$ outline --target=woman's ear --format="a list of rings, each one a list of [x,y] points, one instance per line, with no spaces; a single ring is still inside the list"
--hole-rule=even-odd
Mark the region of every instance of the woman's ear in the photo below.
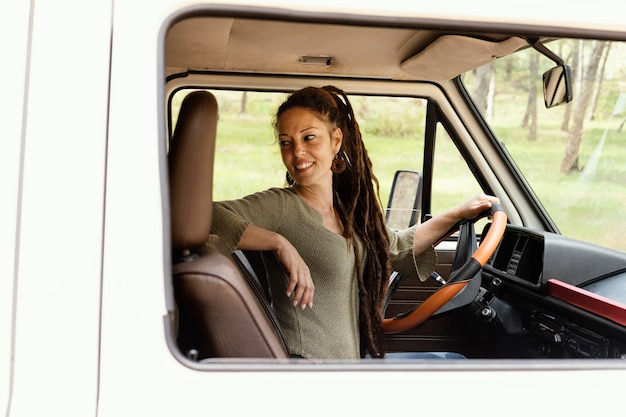
[[[333,130],[332,135],[332,143],[334,151],[334,154],[337,154],[341,148],[342,143],[343,139],[343,135],[342,130],[338,127]]]

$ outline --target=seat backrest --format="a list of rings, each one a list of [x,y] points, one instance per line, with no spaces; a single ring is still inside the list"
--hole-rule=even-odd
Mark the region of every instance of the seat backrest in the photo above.
[[[255,295],[227,248],[217,236],[211,235],[213,166],[218,114],[217,102],[212,94],[204,91],[196,91],[184,98],[168,154],[169,171],[171,231],[173,256],[173,280],[179,320],[178,345],[183,352],[198,359],[217,357],[241,357],[284,358],[288,356],[278,328],[267,313],[263,298]]]

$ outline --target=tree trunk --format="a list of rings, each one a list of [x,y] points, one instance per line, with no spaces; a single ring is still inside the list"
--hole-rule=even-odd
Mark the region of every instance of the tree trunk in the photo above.
[[[243,91],[241,99],[240,108],[239,114],[241,115],[246,113],[247,101],[247,91]]]
[[[535,54],[531,54],[529,62],[529,71],[530,75],[529,80],[530,82],[528,99],[525,116],[524,116],[521,127],[525,128],[529,126],[528,133],[528,141],[535,141],[537,137],[536,135],[537,131],[537,85],[536,81],[538,78],[538,71],[539,55]]]
[[[577,93],[581,91],[580,84],[580,75],[583,72],[582,67],[582,61],[580,58],[580,47],[581,41],[574,41],[572,48],[571,57],[571,61],[570,65],[574,74],[578,74],[579,75],[573,80],[574,100],[575,103],[578,99]],[[566,104],[566,106],[561,126],[561,130],[565,132],[569,132],[569,126],[571,118],[572,112],[574,106],[570,103],[571,104]]]
[[[490,90],[491,88],[492,70],[492,66],[491,64],[485,65],[475,70],[477,81],[474,89],[471,93],[477,107],[483,116],[487,116],[489,108],[488,107]]]
[[[566,174],[576,171],[580,169],[578,160],[586,110],[590,102],[593,89],[593,85],[597,75],[600,59],[606,42],[594,42],[587,66],[584,72],[582,82],[582,88],[580,98],[575,102],[572,128],[568,137],[564,157],[561,164],[561,172]]]
[[[602,60],[602,64],[599,71],[599,78],[594,90],[593,99],[593,103],[590,115],[589,116],[590,120],[594,120],[598,102],[602,84],[604,79],[605,69],[606,71],[606,65],[610,51],[611,43],[608,43],[604,49],[603,57]]]

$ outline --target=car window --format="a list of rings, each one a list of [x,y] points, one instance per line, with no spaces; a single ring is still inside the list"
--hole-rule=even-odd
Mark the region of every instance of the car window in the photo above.
[[[363,138],[373,165],[374,171],[379,181],[382,205],[387,205],[394,176],[397,170],[412,170],[421,172],[423,168],[424,129],[426,110],[426,100],[417,98],[403,97],[387,97],[355,96],[352,100],[356,117],[360,124]]]
[[[273,126],[274,113],[285,98],[285,93],[210,90],[218,100],[219,116],[215,161],[214,196],[216,201],[240,198],[251,193],[273,187],[285,186],[285,171],[277,144]],[[381,202],[386,206],[394,174],[397,169],[421,170],[422,162],[424,122],[426,106],[422,99],[361,96],[350,96],[359,124],[380,185]],[[183,98],[192,90],[181,90],[176,93],[171,104],[171,127],[175,125],[179,108]]]
[[[624,220],[621,213],[626,202],[626,49],[625,43],[569,39],[547,43],[549,48],[563,58],[572,69],[573,102],[546,110],[542,93],[541,74],[556,64],[531,49],[496,61],[464,76],[463,80],[488,123],[507,150],[563,235],[624,251],[626,247]]]
[[[285,97],[284,93],[211,90],[218,100],[219,116],[213,197],[215,201],[240,198],[251,193],[273,187],[285,186],[285,170],[281,160],[272,124],[275,111]],[[385,97],[352,95],[350,99],[379,182],[381,202],[386,208],[396,170],[410,170],[423,172],[424,137],[426,113],[426,99],[411,97]],[[471,195],[482,191],[460,154],[443,127],[439,125],[435,156],[433,188],[433,214],[437,214]],[[182,90],[177,92],[172,101],[172,126],[174,126],[181,101],[192,90]]]
[[[283,168],[272,125],[272,113],[284,98],[284,94],[215,90],[210,90],[218,102],[219,118],[214,166],[213,200],[217,201],[241,198],[246,195],[273,187],[280,187],[284,185],[285,172]],[[176,122],[179,108],[183,98],[193,90],[180,90],[174,96],[171,103],[172,127]]]
[[[434,157],[433,169],[432,214],[436,215],[474,195],[482,192],[481,187],[454,143],[451,139],[443,125],[438,124],[436,131],[436,143]],[[479,232],[482,226],[486,223],[486,219],[477,222],[476,230]]]

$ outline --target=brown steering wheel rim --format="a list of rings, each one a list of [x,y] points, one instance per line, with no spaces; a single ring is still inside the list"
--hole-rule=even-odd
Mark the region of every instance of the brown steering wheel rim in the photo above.
[[[490,210],[492,214],[492,224],[477,250],[473,253],[470,259],[455,273],[455,279],[442,286],[415,309],[407,314],[402,314],[382,320],[384,334],[393,334],[408,330],[426,321],[444,305],[453,298],[467,286],[471,279],[488,261],[498,246],[506,229],[508,218],[501,205],[493,203]]]

